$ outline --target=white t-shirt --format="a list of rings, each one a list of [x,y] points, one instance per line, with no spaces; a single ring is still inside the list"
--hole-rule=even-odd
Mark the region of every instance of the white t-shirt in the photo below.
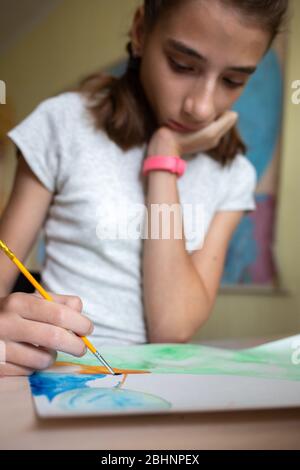
[[[44,227],[46,246],[45,263],[42,272],[43,286],[51,292],[81,296],[84,304],[84,311],[96,325],[93,336],[101,344],[126,344],[148,342],[143,305],[142,265],[143,231],[136,237],[121,236],[111,239],[117,224],[125,217],[125,221],[131,220],[131,230],[137,220],[141,226],[143,219],[138,216],[126,218],[124,207],[144,207],[146,191],[144,182],[140,175],[147,144],[125,152],[110,139],[104,131],[95,130],[83,96],[75,92],[67,92],[43,101],[30,115],[8,134],[20,150],[32,171],[47,189],[53,192],[54,196]],[[188,163],[186,172],[178,181],[178,188],[181,205],[189,208],[185,214],[191,214],[190,207],[200,207],[202,230],[195,231],[191,216],[185,218],[186,249],[190,252],[200,248],[213,216],[218,211],[255,210],[254,194],[256,183],[256,172],[251,163],[242,155],[238,155],[232,164],[223,167],[206,154],[200,153],[195,156],[185,156]]]

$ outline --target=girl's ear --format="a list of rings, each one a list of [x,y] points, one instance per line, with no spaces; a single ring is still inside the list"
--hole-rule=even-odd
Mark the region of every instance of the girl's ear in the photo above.
[[[137,57],[142,56],[145,41],[145,37],[144,14],[144,6],[140,6],[136,11],[134,17],[133,23],[130,32],[132,46],[133,54]]]

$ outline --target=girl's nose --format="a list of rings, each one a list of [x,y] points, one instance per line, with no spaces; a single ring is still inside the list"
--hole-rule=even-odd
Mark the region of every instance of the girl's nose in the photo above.
[[[201,82],[198,86],[192,89],[187,96],[184,103],[184,113],[189,120],[190,120],[190,124],[194,123],[194,125],[199,124],[199,126],[206,125],[210,123],[214,120],[216,116],[215,97],[215,87],[214,83],[210,82],[205,83]]]

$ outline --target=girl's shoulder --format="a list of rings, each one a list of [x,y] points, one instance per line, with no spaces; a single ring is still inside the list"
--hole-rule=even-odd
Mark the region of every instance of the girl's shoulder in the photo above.
[[[199,161],[207,170],[211,175],[218,175],[222,179],[227,181],[231,183],[248,180],[256,181],[257,177],[257,173],[255,167],[249,159],[244,154],[238,153],[235,158],[224,166],[221,163],[214,159],[206,153],[201,153],[203,154],[199,154]]]
[[[53,116],[56,120],[63,119],[67,114],[68,118],[68,121],[77,120],[80,115],[79,111],[84,111],[85,107],[85,99],[81,93],[74,91],[67,91],[54,96],[49,97],[44,100],[40,102],[36,109],[40,113],[44,113],[49,116]]]
[[[219,210],[253,210],[255,207],[254,195],[257,184],[257,173],[255,167],[245,155],[238,153],[232,161],[224,166],[206,153],[199,155],[199,172],[205,180],[207,185],[210,189],[211,197],[216,199],[216,205]]]
[[[74,148],[81,150],[82,146],[80,147],[82,134],[81,130],[85,128],[86,122],[83,116],[84,108],[84,101],[79,93],[73,92],[65,92],[41,101],[30,114],[7,134],[8,136],[21,152],[31,170],[50,192],[58,191],[66,179],[73,160]]]
[[[237,154],[233,161],[228,164],[224,167],[224,171],[228,176],[232,183],[237,183],[241,180],[247,179],[254,182],[257,180],[257,173],[255,167],[249,159],[245,155],[241,154]]]
[[[252,211],[256,207],[254,194],[257,186],[257,173],[255,167],[245,155],[238,153],[234,160],[228,164],[223,169],[224,173],[223,184],[223,199],[220,206],[220,209],[227,210],[241,210]]]
[[[60,107],[65,105],[70,106],[78,106],[82,104],[84,99],[82,94],[76,91],[66,91],[49,97],[40,102],[40,106],[57,107],[55,108]]]

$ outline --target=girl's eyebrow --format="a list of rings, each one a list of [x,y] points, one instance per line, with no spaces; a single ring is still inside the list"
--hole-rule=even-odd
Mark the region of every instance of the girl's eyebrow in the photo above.
[[[179,41],[169,38],[168,38],[166,42],[167,45],[176,50],[206,63],[208,62],[208,59],[201,54],[197,51],[191,48],[185,44]],[[254,73],[257,69],[257,67],[255,66],[231,66],[227,68],[229,71],[233,71],[250,75]]]

